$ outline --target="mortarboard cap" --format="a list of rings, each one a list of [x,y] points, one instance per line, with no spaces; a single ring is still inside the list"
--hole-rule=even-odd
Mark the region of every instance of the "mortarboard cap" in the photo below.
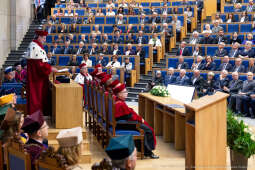
[[[111,76],[112,75],[108,74],[104,76],[103,79],[101,79],[100,85],[104,85],[111,77]]]
[[[60,146],[63,147],[68,147],[75,146],[81,143],[83,139],[82,132],[82,128],[80,127],[76,127],[76,128],[61,130],[58,134],[56,138],[58,141]]]
[[[133,137],[129,135],[125,135],[123,136],[115,137],[111,138],[110,142],[105,151],[106,151],[107,155],[113,160],[119,160],[124,159],[130,156],[133,152],[135,148],[134,141],[133,142]]]
[[[48,32],[46,31],[40,30],[36,30],[35,33],[36,35],[41,36],[47,36],[48,34]]]
[[[120,92],[124,90],[126,88],[125,85],[126,84],[122,84],[114,88],[113,89],[113,93],[116,95]]]
[[[111,88],[113,88],[120,83],[118,79],[114,80],[109,86]]]
[[[83,63],[79,65],[79,68],[82,69],[82,68],[87,66],[85,65],[87,64]]]
[[[44,122],[43,114],[42,114],[41,110],[39,110],[37,111],[32,114],[28,116],[24,119],[24,122],[21,128],[26,133],[33,133],[39,130],[43,124]]]
[[[6,67],[4,71],[5,74],[7,74],[13,71],[13,70],[12,66],[8,66],[10,67]]]

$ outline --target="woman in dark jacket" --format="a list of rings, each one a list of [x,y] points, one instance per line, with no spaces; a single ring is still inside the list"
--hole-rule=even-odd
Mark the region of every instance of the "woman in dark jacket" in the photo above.
[[[214,94],[216,89],[217,89],[217,83],[214,78],[214,74],[213,72],[209,72],[207,77],[207,81],[205,82],[203,92],[203,96],[206,95],[210,95]]]
[[[213,60],[211,56],[206,56],[205,60],[206,62],[204,68],[204,70],[208,70],[213,71],[216,69],[216,65],[214,61],[213,63]]]

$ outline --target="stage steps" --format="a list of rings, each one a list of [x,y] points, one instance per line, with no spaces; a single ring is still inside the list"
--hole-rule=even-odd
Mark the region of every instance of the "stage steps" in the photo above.
[[[87,129],[83,128],[83,134],[82,151],[80,161],[79,163],[82,164],[87,164],[91,163],[91,159],[92,155],[90,151],[90,143],[88,139],[88,133],[89,133]],[[60,129],[50,128],[48,130],[48,142],[49,146],[51,146],[55,148],[55,150],[57,150],[59,146],[58,141],[57,142],[56,137],[59,132],[60,131],[64,129]]]

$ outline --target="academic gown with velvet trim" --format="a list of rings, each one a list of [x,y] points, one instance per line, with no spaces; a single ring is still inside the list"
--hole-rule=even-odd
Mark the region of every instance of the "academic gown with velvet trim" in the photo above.
[[[43,48],[42,44],[35,40],[30,44],[30,53],[27,60],[27,84],[26,88],[27,96],[27,111],[29,115],[30,115],[38,110],[42,110],[43,114],[48,116],[51,112],[50,108],[51,104],[51,99],[49,87],[49,75],[51,72],[51,65],[48,64],[48,61],[46,53],[44,49]]]
[[[137,121],[141,123],[142,123],[142,117],[137,114],[132,108],[129,108],[125,102],[117,97],[116,96],[115,103],[115,118],[119,120],[120,120]],[[145,120],[143,124],[150,129],[153,135],[154,143],[153,142],[154,147],[150,149],[154,149],[156,145],[156,139],[155,134],[153,128],[149,126],[149,125]],[[150,142],[152,141],[147,141]]]

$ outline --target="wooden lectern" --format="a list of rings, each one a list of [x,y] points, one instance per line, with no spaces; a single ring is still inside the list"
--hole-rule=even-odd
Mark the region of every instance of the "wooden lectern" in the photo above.
[[[226,140],[226,122],[227,100],[228,94],[218,92],[211,96],[205,96],[196,100],[189,104],[185,104],[186,110],[185,137],[186,145],[185,143],[186,153],[186,158],[185,163],[188,170],[194,169],[197,170],[205,170],[209,169],[226,170],[226,151],[227,147]]]
[[[75,127],[80,126],[78,127],[83,127],[83,110],[82,106],[83,96],[83,91],[82,86],[78,84],[72,80],[70,80],[70,83],[62,83],[58,84],[54,83],[56,75],[53,75],[53,81],[51,81],[52,85],[52,108],[53,120],[55,124],[55,128],[62,129],[72,128]],[[57,73],[57,75],[63,75],[63,73]]]

